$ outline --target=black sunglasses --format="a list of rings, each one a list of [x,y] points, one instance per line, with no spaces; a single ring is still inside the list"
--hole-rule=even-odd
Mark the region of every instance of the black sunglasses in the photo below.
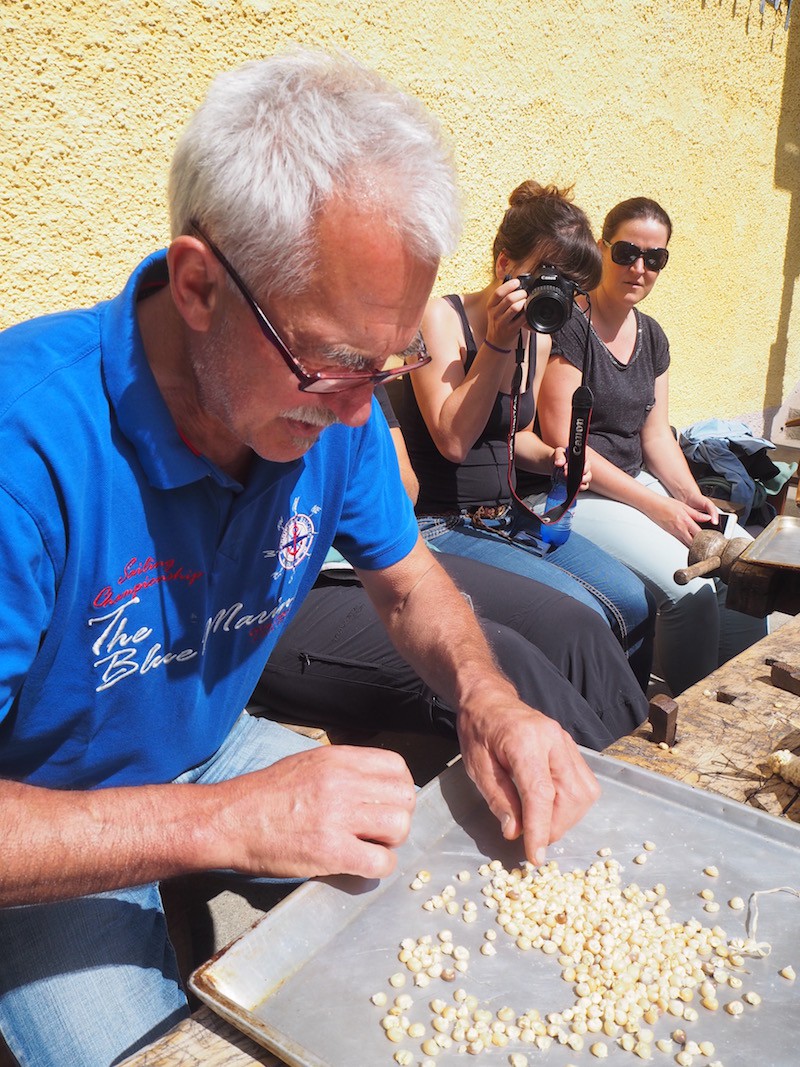
[[[405,362],[391,369],[377,372],[367,371],[329,373],[319,372],[310,373],[305,370],[278,333],[241,278],[220,250],[195,220],[190,220],[190,225],[205,243],[233,281],[255,316],[262,333],[267,340],[278,352],[299,383],[299,391],[314,393],[336,393],[368,385],[377,386],[423,366],[431,361],[419,332],[409,349],[395,357],[404,360],[415,357],[412,362]]]
[[[633,265],[638,259],[642,258],[646,269],[657,272],[662,270],[667,264],[669,257],[669,252],[667,248],[661,247],[642,249],[630,242],[621,240],[612,243],[604,239],[604,243],[610,248],[612,261],[619,265],[627,267]]]

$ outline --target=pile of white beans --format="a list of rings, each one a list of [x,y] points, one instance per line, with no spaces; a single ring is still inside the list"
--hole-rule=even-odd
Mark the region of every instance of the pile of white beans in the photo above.
[[[671,1054],[680,1067],[722,1067],[711,1041],[693,1039],[680,1027],[658,1040],[650,1027],[666,1013],[685,1025],[699,1021],[697,1007],[736,1015],[757,1008],[761,997],[754,991],[743,991],[745,957],[753,944],[741,939],[729,940],[721,926],[708,927],[693,917],[684,923],[672,920],[664,884],[644,889],[634,882],[623,885],[618,861],[602,848],[598,859],[584,870],[561,871],[555,860],[538,867],[525,863],[508,871],[497,859],[481,866],[483,905],[494,912],[496,923],[522,953],[538,950],[558,960],[563,981],[571,988],[574,1002],[560,1011],[541,1016],[535,1008],[519,1012],[506,1005],[493,1012],[464,988],[456,988],[450,1000],[437,996],[429,1002],[429,1023],[409,1021],[414,998],[401,991],[409,975],[414,986],[422,989],[437,979],[451,984],[470,971],[470,951],[447,929],[401,941],[398,959],[404,968],[388,979],[394,995],[378,992],[370,999],[385,1011],[380,1023],[390,1041],[399,1045],[413,1040],[424,1058],[407,1048],[397,1048],[393,1058],[400,1067],[435,1067],[435,1058],[447,1049],[475,1055],[490,1049],[510,1047],[510,1067],[527,1067],[524,1045],[543,1051],[555,1041],[577,1052],[587,1047],[596,1058],[608,1057],[610,1042],[646,1061],[656,1052]],[[471,923],[478,920],[479,908],[473,900],[458,902],[455,886],[449,885],[424,900],[422,908]],[[486,929],[480,951],[485,957],[497,953],[498,930]],[[410,885],[415,891],[430,887],[431,874],[420,870]],[[720,909],[707,887],[698,894],[707,912]],[[655,846],[646,841],[636,861],[642,864]],[[731,898],[729,908],[742,910],[742,898]],[[702,873],[712,880],[719,872],[710,866]],[[468,882],[471,872],[460,871],[455,880]]]

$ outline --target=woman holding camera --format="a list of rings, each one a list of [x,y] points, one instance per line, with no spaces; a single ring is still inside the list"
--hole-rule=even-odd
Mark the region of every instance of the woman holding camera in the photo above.
[[[623,646],[642,688],[646,688],[651,667],[653,606],[643,585],[628,569],[575,533],[558,547],[543,542],[535,523],[521,536],[509,537],[511,526],[508,447],[511,391],[520,332],[524,351],[515,449],[517,469],[548,475],[565,464],[566,433],[556,446],[547,445],[533,431],[535,397],[550,348],[550,337],[527,330],[524,310],[528,294],[517,279],[547,264],[585,289],[599,281],[600,258],[586,217],[565,192],[529,181],[515,189],[494,243],[492,280],[482,290],[431,301],[421,324],[431,362],[391,395],[420,486],[417,513],[423,537],[443,551],[471,558],[534,579],[571,596],[605,615]]]
[[[668,412],[669,342],[657,322],[639,310],[638,304],[648,295],[668,261],[672,227],[668,214],[653,200],[639,197],[620,202],[606,217],[599,246],[603,261],[601,280],[591,292],[591,327],[587,318],[587,302],[579,300],[568,323],[553,336],[551,354],[541,387],[539,425],[545,441],[560,442],[569,424],[571,397],[583,374],[586,338],[589,331],[588,383],[595,397],[589,437],[593,489],[577,501],[572,527],[636,572],[656,598],[658,609],[656,628],[656,665],[674,696],[767,633],[765,622],[724,608],[725,586],[717,580],[695,579],[683,587],[675,584],[673,573],[687,564],[687,549],[703,523],[718,524],[718,510],[698,487],[671,429]],[[733,536],[749,536],[736,526]]]

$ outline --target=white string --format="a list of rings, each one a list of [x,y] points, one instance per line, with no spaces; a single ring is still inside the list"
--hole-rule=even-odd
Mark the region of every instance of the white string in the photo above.
[[[758,918],[758,907],[757,898],[763,895],[768,895],[781,892],[789,893],[800,899],[800,890],[785,886],[753,892],[749,899],[745,926],[747,938],[744,942],[738,939],[731,942],[732,946],[737,948],[742,954],[758,958],[764,958],[770,954],[772,945],[768,942],[756,942],[756,938]]]

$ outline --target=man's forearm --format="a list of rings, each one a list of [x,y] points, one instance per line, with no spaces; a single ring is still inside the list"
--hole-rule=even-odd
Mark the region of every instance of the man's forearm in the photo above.
[[[231,869],[247,875],[292,878],[344,873],[369,878],[385,877],[395,867],[395,849],[406,839],[415,802],[414,782],[403,759],[396,753],[357,747],[320,745],[294,752],[265,767],[215,783],[141,786],[85,792],[50,790],[0,780],[0,806],[4,820],[3,860],[0,864],[0,906],[58,900],[210,869]]]
[[[463,597],[423,544],[419,543],[409,557],[388,570],[359,575],[397,647],[433,690],[457,710],[459,739],[466,768],[509,840],[523,834],[525,855],[535,863],[543,862],[545,847],[578,820],[599,794],[597,784],[570,736],[539,710],[524,705],[509,681],[500,673],[474,616]]]
[[[0,809],[3,813],[3,858],[0,864],[0,906],[50,901],[142,883],[206,868],[214,864],[213,795],[207,787],[173,785],[104,789],[84,792],[45,789],[3,780],[0,784]]]
[[[411,557],[399,566],[408,568],[406,572],[407,589],[401,597],[393,600],[380,580],[376,583],[374,574],[361,571],[360,576],[396,648],[438,696],[457,710],[465,709],[489,690],[498,697],[504,688],[510,697],[517,699],[516,691],[497,666],[490,648],[467,601],[425,545],[418,545]]]

